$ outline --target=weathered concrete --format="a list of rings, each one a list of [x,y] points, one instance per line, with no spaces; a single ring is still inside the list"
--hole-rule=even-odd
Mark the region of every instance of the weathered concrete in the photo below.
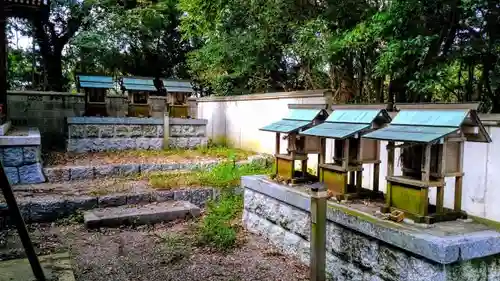
[[[38,257],[43,269],[47,280],[56,281],[73,281],[75,280],[71,264],[69,253],[60,253]],[[30,265],[27,259],[14,259],[16,260],[0,261],[0,281],[10,281],[14,280],[25,281],[35,281]]]
[[[370,214],[342,205],[329,202],[327,210],[327,269],[335,280],[406,280],[410,281],[421,280],[445,281],[486,280],[500,280],[500,233],[489,229],[485,226],[472,222],[457,221],[437,224],[430,228],[407,224],[398,224],[382,220]],[[310,228],[309,197],[307,192],[272,182],[261,176],[242,177],[242,186],[245,190],[245,208],[243,218],[244,225],[249,231],[265,236],[285,253],[296,256],[305,263],[309,264],[309,244]]]
[[[173,220],[197,217],[200,215],[200,210],[197,206],[185,201],[168,201],[160,203],[152,204],[135,207],[118,207],[89,211],[84,213],[84,220],[86,227],[90,228],[107,227],[117,227],[123,225],[139,225],[173,221]]]

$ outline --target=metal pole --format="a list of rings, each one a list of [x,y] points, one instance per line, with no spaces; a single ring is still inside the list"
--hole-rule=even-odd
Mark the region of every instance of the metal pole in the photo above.
[[[326,277],[326,219],[327,193],[324,186],[320,187],[316,185],[311,188],[311,201],[310,205],[311,217],[310,249],[311,253],[310,264],[310,281],[325,281]]]
[[[44,273],[33,246],[30,237],[16,201],[16,200],[9,182],[4,170],[3,164],[0,162],[0,186],[9,209],[9,214],[14,222],[16,226],[21,241],[25,250],[26,255],[30,263],[33,273],[35,277],[38,281],[46,281]]]

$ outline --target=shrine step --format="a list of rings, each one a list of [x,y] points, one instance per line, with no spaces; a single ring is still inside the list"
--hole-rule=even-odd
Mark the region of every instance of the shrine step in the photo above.
[[[123,206],[92,210],[88,211],[84,213],[84,223],[87,228],[112,227],[117,227],[129,225],[139,225],[150,224],[173,221],[179,219],[186,219],[200,216],[200,208],[190,202],[182,201],[166,201],[168,202],[156,203],[139,206]]]

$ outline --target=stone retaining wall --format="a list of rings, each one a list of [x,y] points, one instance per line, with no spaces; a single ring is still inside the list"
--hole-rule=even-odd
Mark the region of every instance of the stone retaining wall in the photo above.
[[[217,164],[220,162],[215,160],[213,161],[208,161],[193,163],[179,163],[157,164],[125,164],[105,165],[90,167],[92,166],[77,166],[55,167],[44,168],[44,173],[47,178],[48,182],[61,182],[81,180],[89,180],[113,176],[120,177],[150,173],[151,172],[182,170],[193,170],[198,168],[209,167]]]
[[[444,224],[443,231],[438,231],[438,225],[428,231],[380,220],[370,215],[358,215],[349,208],[334,208],[329,202],[326,239],[327,257],[327,269],[330,280],[389,281],[459,281],[482,280],[487,281],[500,280],[500,233],[475,226],[476,230],[470,230],[466,223],[452,222]],[[242,178],[242,186],[244,190],[244,205],[243,222],[246,229],[253,233],[262,235],[286,254],[296,256],[305,264],[309,264],[310,252],[309,238],[310,234],[310,225],[309,198],[307,194],[282,185],[275,184],[258,177],[251,176]],[[453,235],[446,232],[454,232],[459,233]]]
[[[144,118],[126,117],[122,118],[106,117],[74,117],[67,120],[68,128],[67,151],[74,152],[79,152],[121,150],[134,149],[159,150],[163,148],[164,138],[164,122],[163,118]],[[176,148],[193,148],[197,146],[207,144],[206,129],[207,120],[169,118],[169,125],[170,130],[169,139],[169,146]]]

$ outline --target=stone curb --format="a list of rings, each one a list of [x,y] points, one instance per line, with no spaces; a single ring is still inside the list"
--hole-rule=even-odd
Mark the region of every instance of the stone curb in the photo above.
[[[80,180],[89,180],[110,177],[123,177],[144,174],[154,172],[185,170],[190,171],[202,168],[210,168],[222,162],[218,160],[213,160],[204,162],[182,163],[156,164],[125,164],[90,166],[76,166],[44,168],[43,171],[48,183],[57,183]],[[251,157],[247,160],[239,161],[235,164],[239,165],[248,164],[253,162],[266,161],[268,156],[256,155]]]
[[[201,208],[210,200],[216,198],[217,194],[216,189],[207,187],[208,188],[165,190],[160,190],[148,192],[126,193],[122,193],[99,196],[57,197],[49,196],[30,198],[26,200],[19,200],[18,203],[20,210],[26,223],[46,223],[55,221],[70,216],[79,210],[89,210],[98,208],[115,207],[127,205],[134,205],[172,201],[187,201]],[[8,209],[6,203],[0,203],[0,212]]]

